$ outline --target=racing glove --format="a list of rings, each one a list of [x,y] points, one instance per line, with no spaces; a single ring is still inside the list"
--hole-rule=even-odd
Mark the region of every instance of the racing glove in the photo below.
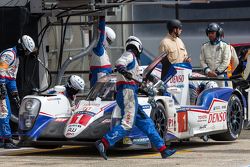
[[[21,102],[21,100],[20,99],[17,91],[12,91],[14,92],[11,92],[12,97],[18,108],[20,108]]]
[[[116,70],[126,78],[130,80],[133,79],[132,75],[133,74],[129,72],[123,67],[119,68]]]

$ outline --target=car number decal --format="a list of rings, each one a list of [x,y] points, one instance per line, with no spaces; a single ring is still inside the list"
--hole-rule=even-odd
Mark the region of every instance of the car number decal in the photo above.
[[[70,122],[70,124],[80,124],[86,126],[86,125],[92,117],[92,116],[85,114],[75,114],[72,118]]]

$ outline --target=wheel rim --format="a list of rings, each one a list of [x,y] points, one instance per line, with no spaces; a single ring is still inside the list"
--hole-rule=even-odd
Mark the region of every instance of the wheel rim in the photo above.
[[[228,124],[230,132],[235,136],[236,136],[240,133],[242,124],[242,107],[240,101],[234,96],[233,96],[230,101],[228,116]]]
[[[156,130],[157,130],[161,137],[163,137],[165,132],[166,120],[165,113],[164,115],[164,110],[160,108],[157,108],[155,112],[154,113],[154,122]]]

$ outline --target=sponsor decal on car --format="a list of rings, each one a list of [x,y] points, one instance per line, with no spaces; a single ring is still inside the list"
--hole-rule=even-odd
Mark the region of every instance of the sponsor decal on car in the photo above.
[[[138,139],[133,139],[133,144],[147,144],[149,142],[149,138],[136,138]]]
[[[172,77],[169,82],[172,83],[177,83],[184,82],[184,75],[176,75]]]
[[[123,140],[123,144],[133,144],[132,140],[128,137],[124,137]]]
[[[198,123],[203,122],[207,122],[208,116],[209,115],[205,114],[203,115],[199,115],[198,118],[197,122],[200,122]]]
[[[66,136],[74,136],[76,131],[82,127],[82,125],[78,124],[70,124],[72,125],[68,125],[68,130],[67,128]]]
[[[199,130],[206,130],[207,126],[205,123],[203,126],[202,124],[199,128]]]
[[[106,119],[101,122],[102,123],[110,123],[111,121],[111,119]]]
[[[74,133],[67,132],[66,135],[67,137],[72,136],[74,136]]]
[[[60,100],[62,99],[60,98],[47,98],[47,101]]]
[[[99,107],[100,105],[101,104],[91,103],[91,106],[94,106]],[[89,106],[89,104],[83,104],[84,107]]]
[[[74,114],[72,118],[71,119],[70,124],[80,124],[86,126],[89,121],[89,120],[93,117],[87,114]]]
[[[151,106],[149,105],[142,105],[142,107],[141,105],[142,109],[150,109]]]
[[[228,112],[221,112],[219,113],[210,113],[209,116],[208,123],[213,123],[222,122],[226,121],[227,113]]]
[[[174,118],[168,118],[168,127],[169,129],[173,129],[174,127]]]
[[[68,118],[58,118],[54,120],[56,121],[54,122],[67,122]]]
[[[95,114],[95,113],[87,111],[78,111],[73,114],[84,114],[92,116],[96,115]]]

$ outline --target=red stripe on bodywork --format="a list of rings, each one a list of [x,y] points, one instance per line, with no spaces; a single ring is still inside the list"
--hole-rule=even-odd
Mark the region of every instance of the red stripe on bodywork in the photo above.
[[[92,117],[93,116],[87,115],[85,113],[85,116],[84,114],[79,122],[79,124],[86,126],[86,125]]]

